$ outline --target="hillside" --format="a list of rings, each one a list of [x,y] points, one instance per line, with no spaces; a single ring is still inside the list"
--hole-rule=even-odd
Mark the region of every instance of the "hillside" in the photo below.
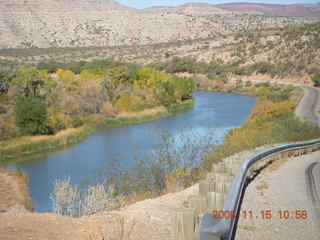
[[[266,14],[270,16],[275,16],[280,17],[278,16],[291,17],[313,17],[320,16],[320,12],[316,10],[318,6],[315,4],[306,5],[306,6],[302,4],[282,5],[272,4],[265,4],[243,3],[232,3],[230,4],[226,4],[216,5],[219,7],[225,10],[231,11],[248,12],[260,12]]]
[[[311,75],[319,68],[320,60],[320,51],[319,40],[320,22],[314,24],[298,27],[294,27],[279,29],[255,31],[247,31],[233,35],[181,42],[182,41],[163,44],[154,44],[135,46],[99,47],[77,48],[31,49],[14,49],[0,50],[0,58],[7,60],[22,61],[27,63],[53,59],[64,62],[76,59],[89,60],[96,59],[111,58],[134,63],[144,64],[148,64],[156,62],[168,62],[172,65],[170,62],[175,57],[186,58],[188,64],[196,60],[207,64],[212,61],[222,63],[224,68],[229,69],[228,65],[244,68],[237,72],[236,78],[252,75],[252,70],[256,68],[262,68],[258,71],[264,73],[268,72],[269,76],[253,75],[253,78],[281,80],[285,80],[299,82],[309,81]]]
[[[188,4],[176,7],[160,7],[138,10],[126,7],[113,1],[91,0],[74,1],[70,0],[11,0],[4,2],[0,2],[0,48],[22,48],[39,47],[43,48],[56,47],[114,46],[125,45],[140,45],[210,38],[214,38],[224,35],[232,34],[238,31],[257,29],[274,28],[316,22],[316,18],[301,18],[271,17],[255,12],[230,12],[209,4]]]

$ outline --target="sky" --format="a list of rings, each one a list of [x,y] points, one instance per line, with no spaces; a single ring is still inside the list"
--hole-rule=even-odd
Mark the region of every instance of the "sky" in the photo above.
[[[235,2],[241,2],[260,3],[281,4],[285,4],[304,3],[313,3],[320,2],[320,0],[268,0],[270,1],[262,0],[244,0],[240,1],[234,0],[195,0],[191,1],[185,0],[175,0],[171,1],[167,0],[114,0],[116,1],[127,6],[141,9],[153,6],[174,6],[183,4],[189,2],[198,2],[216,4]]]

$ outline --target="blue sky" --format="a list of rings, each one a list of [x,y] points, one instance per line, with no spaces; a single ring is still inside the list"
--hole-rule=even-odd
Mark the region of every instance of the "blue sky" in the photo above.
[[[174,6],[183,4],[189,2],[202,2],[214,4],[226,3],[235,2],[243,2],[260,3],[264,3],[283,4],[304,3],[311,3],[320,2],[320,0],[268,0],[270,1],[262,0],[245,0],[241,1],[233,0],[195,0],[191,1],[183,0],[176,0],[172,1],[166,0],[114,0],[122,4],[132,7],[141,9],[144,8],[154,6]]]

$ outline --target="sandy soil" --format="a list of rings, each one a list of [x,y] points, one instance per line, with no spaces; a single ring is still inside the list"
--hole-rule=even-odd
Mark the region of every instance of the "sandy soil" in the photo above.
[[[242,206],[241,211],[253,211],[253,219],[240,217],[236,238],[238,240],[258,239],[265,240],[280,240],[284,239],[305,240],[320,240],[320,227],[317,222],[311,208],[307,195],[305,172],[306,167],[312,163],[320,160],[320,153],[318,152],[313,154],[285,160],[276,161],[262,172],[248,187],[246,191]],[[307,211],[307,219],[296,219],[294,213],[297,210],[303,210]],[[272,219],[262,219],[261,211],[271,210],[272,215]],[[278,211],[284,211],[289,210],[290,214],[289,219],[280,219]]]
[[[108,240],[120,240],[124,239],[137,240],[148,240],[146,239],[163,240],[170,239],[170,214],[171,210],[177,207],[183,207],[187,205],[188,195],[198,194],[198,185],[195,185],[181,192],[173,194],[168,194],[155,199],[145,200],[123,208],[117,211],[105,212],[100,213],[78,219],[62,216],[50,213],[44,214],[14,214],[4,219],[0,220],[0,240],[28,239],[39,240],[48,239],[46,240],[62,239],[66,240],[71,239],[86,239],[91,240],[95,239]]]
[[[4,212],[9,212],[13,211],[18,212],[27,212],[26,208],[31,208],[27,205],[30,203],[30,199],[28,189],[28,184],[24,175],[20,175],[20,178],[17,173],[6,171],[0,168],[0,219],[4,214]]]

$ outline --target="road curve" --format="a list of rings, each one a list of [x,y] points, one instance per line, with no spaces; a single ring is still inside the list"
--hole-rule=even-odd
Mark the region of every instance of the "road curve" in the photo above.
[[[300,117],[302,119],[308,119],[313,122],[319,125],[320,123],[320,118],[319,111],[320,101],[319,90],[315,88],[307,86],[299,85],[298,86],[304,91],[304,95],[302,99],[299,102],[298,106],[296,110],[296,115]]]
[[[308,239],[320,240],[320,152],[311,154],[291,159],[286,164],[281,164],[281,160],[274,163],[273,166],[280,165],[277,171],[272,165],[266,168],[269,174],[263,174],[251,183],[248,190],[245,194],[243,202],[242,210],[255,209],[262,211],[266,209],[271,209],[278,211],[287,208],[295,210],[302,209],[308,210],[309,215],[307,221],[303,222],[295,221],[286,221],[275,219],[269,223],[264,220],[254,220],[252,221],[244,219],[240,220],[236,237],[237,240],[252,239],[271,239],[275,240],[290,239],[297,239],[301,240]],[[320,126],[320,94],[318,89],[308,86],[297,84],[291,84],[301,88],[304,92],[304,96],[299,100],[296,115],[302,120],[308,120]],[[287,85],[289,84],[280,82],[279,84]],[[278,187],[281,182],[282,187]]]
[[[306,177],[306,181],[308,197],[309,201],[310,201],[311,207],[314,213],[320,228],[320,201],[318,193],[317,186],[319,189],[320,186],[315,184],[318,183],[319,185],[320,167],[320,162],[313,162],[306,168],[305,173]]]

